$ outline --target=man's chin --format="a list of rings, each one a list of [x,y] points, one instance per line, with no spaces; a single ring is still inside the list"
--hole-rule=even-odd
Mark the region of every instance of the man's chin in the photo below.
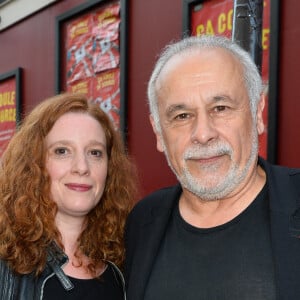
[[[234,178],[231,178],[233,173],[231,172],[226,172],[222,173],[219,171],[217,172],[206,172],[200,176],[198,175],[197,177],[187,172],[182,176],[178,179],[183,187],[204,200],[217,200],[229,194],[232,190],[235,185],[235,181]]]

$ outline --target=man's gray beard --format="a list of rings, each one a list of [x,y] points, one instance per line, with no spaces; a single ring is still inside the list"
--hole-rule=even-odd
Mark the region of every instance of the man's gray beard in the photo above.
[[[217,155],[228,155],[232,163],[229,170],[217,184],[213,185],[202,184],[205,179],[199,179],[193,176],[189,171],[186,165],[184,167],[181,175],[177,173],[171,164],[165,145],[164,146],[164,151],[168,164],[183,187],[203,200],[211,201],[212,200],[218,200],[224,198],[232,192],[245,178],[248,174],[250,168],[257,159],[258,153],[258,136],[255,130],[252,131],[252,148],[247,162],[245,166],[242,170],[239,170],[239,165],[233,162],[232,158],[233,154],[233,149],[227,143],[219,142],[214,144],[214,145],[194,147],[186,150],[184,154],[184,161],[196,155],[203,157],[201,158]],[[215,178],[221,176],[216,174]]]

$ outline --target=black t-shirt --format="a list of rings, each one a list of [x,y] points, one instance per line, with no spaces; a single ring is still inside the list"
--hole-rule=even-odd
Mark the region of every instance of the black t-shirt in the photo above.
[[[122,287],[115,277],[112,267],[109,264],[104,272],[99,278],[91,279],[80,279],[69,277],[75,288],[69,291],[65,290],[55,275],[47,280],[45,285],[44,290],[43,300],[95,300],[104,299],[115,300],[119,300],[123,299],[123,294]]]
[[[185,222],[180,215],[178,205],[175,209],[165,237],[157,257],[145,291],[145,300],[233,300],[268,300],[275,299],[275,292],[274,269],[271,245],[267,187],[265,186],[258,196],[247,209],[228,223],[213,228],[205,229],[196,228]]]

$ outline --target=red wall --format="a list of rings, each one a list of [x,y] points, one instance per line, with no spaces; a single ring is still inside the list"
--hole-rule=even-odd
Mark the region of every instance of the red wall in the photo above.
[[[130,18],[129,29],[130,33],[129,52],[129,76],[128,80],[129,84],[129,145],[130,150],[136,160],[139,167],[139,171],[142,185],[142,193],[147,193],[160,187],[169,185],[174,183],[175,179],[168,167],[163,154],[156,150],[156,141],[149,122],[146,94],[147,83],[156,58],[162,47],[163,47],[173,39],[181,38],[181,20],[182,16],[181,1],[163,0],[163,6],[161,0],[142,1],[138,0],[132,0],[130,7]]]
[[[23,68],[23,75],[22,79],[23,87],[22,102],[23,108],[23,112],[28,112],[35,105],[45,98],[53,95],[55,90],[55,27],[55,17],[63,13],[73,7],[84,2],[83,0],[65,0],[42,10],[20,22],[0,32],[0,74],[4,73],[19,67]]]
[[[129,4],[128,63],[128,127],[129,131],[128,140],[129,151],[137,163],[141,181],[141,191],[142,195],[160,187],[172,184],[176,181],[165,161],[164,155],[156,151],[155,139],[148,118],[148,109],[146,101],[146,87],[156,56],[167,43],[174,39],[180,38],[182,25],[182,1],[166,0],[127,0]],[[22,97],[24,112],[30,111],[32,107],[45,98],[54,94],[55,90],[55,17],[74,7],[88,1],[78,0],[64,0],[56,3],[0,33],[0,74],[19,67],[23,67],[23,87],[24,91]],[[297,13],[300,9],[300,0],[290,0],[283,3],[280,14],[280,40],[278,126],[278,164],[300,167],[300,141],[299,137],[300,119],[298,115],[300,111],[300,103],[298,96],[300,65],[299,55],[300,51],[300,20]]]
[[[278,117],[278,163],[284,165],[295,167],[300,167],[300,101],[299,96],[300,74],[300,21],[299,17],[300,5],[300,1],[296,0],[290,0],[285,2],[282,4],[280,23],[280,54],[279,77],[279,94]]]

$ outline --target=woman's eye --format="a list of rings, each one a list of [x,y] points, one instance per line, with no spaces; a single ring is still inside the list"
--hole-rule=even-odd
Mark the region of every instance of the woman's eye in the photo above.
[[[91,152],[90,152],[92,156],[97,157],[101,157],[102,155],[102,151],[100,150],[91,150]]]
[[[55,154],[59,155],[63,155],[67,153],[67,149],[65,148],[56,148],[54,151]]]

